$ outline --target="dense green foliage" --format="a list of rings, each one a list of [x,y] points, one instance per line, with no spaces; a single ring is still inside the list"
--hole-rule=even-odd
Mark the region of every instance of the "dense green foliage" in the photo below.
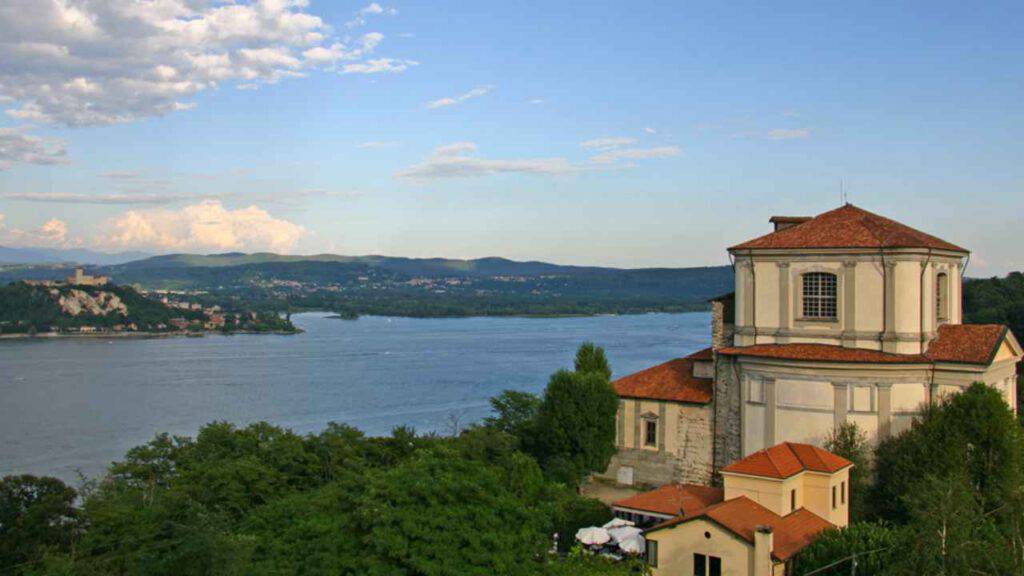
[[[964,308],[964,323],[991,323],[1006,324],[1019,337],[1024,336],[1024,272],[1012,272],[1003,278],[975,279],[966,280],[963,286]]]
[[[874,478],[867,509],[875,518],[892,524],[860,523],[818,540],[801,554],[799,567],[801,574],[838,562],[834,568],[821,572],[825,574],[846,574],[850,568],[849,556],[880,548],[876,553],[860,558],[857,574],[913,575],[922,574],[954,575],[965,574],[1024,574],[1024,431],[998,391],[979,383],[933,407],[910,429],[881,443],[875,451]]]
[[[573,371],[561,370],[552,375],[542,398],[520,391],[506,391],[490,401],[496,415],[486,420],[488,425],[512,435],[517,439],[519,447],[534,456],[549,477],[569,485],[578,485],[588,474],[605,470],[615,450],[615,417],[618,405],[618,397],[609,381],[611,371],[603,349],[591,343],[584,343],[578,350]]]
[[[61,331],[74,327],[89,326],[108,328],[116,325],[134,323],[140,330],[155,331],[159,324],[168,325],[172,318],[183,317],[197,322],[203,318],[200,312],[173,309],[161,303],[142,296],[131,287],[108,284],[102,287],[68,286],[53,287],[35,286],[19,282],[0,286],[0,328],[6,333],[46,332],[55,329]],[[94,297],[103,292],[116,296],[127,307],[128,315],[118,313],[94,314],[85,311],[75,316],[62,312],[59,297],[68,295],[73,289]]]
[[[111,465],[104,479],[84,486],[81,506],[74,506],[76,492],[51,478],[9,477],[0,482],[0,571],[17,575],[303,575],[453,576],[458,575],[567,575],[622,576],[644,572],[637,562],[615,563],[592,557],[550,555],[554,533],[564,553],[578,527],[606,522],[612,513],[600,502],[582,497],[550,471],[522,449],[521,433],[537,440],[532,431],[542,429],[565,436],[574,430],[589,441],[545,446],[547,456],[565,463],[571,481],[598,465],[611,442],[605,430],[614,430],[614,406],[604,406],[610,386],[601,372],[560,372],[553,376],[545,399],[509,392],[494,400],[500,415],[452,437],[418,436],[408,428],[396,428],[389,437],[369,438],[354,428],[333,423],[320,433],[301,436],[263,422],[240,428],[221,422],[205,425],[194,439],[161,434],[147,444],[129,450],[124,459]],[[560,428],[553,418],[569,418],[571,423]],[[603,357],[603,351],[590,346],[591,357]],[[587,411],[582,418],[571,410]]]

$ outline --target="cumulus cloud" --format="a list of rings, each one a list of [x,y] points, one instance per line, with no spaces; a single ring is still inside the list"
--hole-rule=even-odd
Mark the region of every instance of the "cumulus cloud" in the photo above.
[[[57,139],[46,139],[28,134],[21,128],[0,128],[0,170],[6,170],[16,163],[24,163],[42,165],[64,164],[68,163],[65,142]]]
[[[811,134],[811,130],[802,128],[794,129],[786,129],[778,128],[776,129],[772,129],[767,132],[766,137],[771,140],[781,140],[804,139],[809,138]]]
[[[228,209],[219,200],[206,200],[177,210],[161,208],[145,210],[131,210],[109,221],[98,243],[107,248],[188,251],[227,250],[288,252],[307,232],[305,228],[287,220],[276,218],[265,210],[254,205],[234,210]]]
[[[616,162],[620,160],[632,160],[673,157],[681,154],[682,150],[677,146],[661,146],[663,147],[643,148],[624,148],[612,149],[592,157],[590,161],[600,164],[607,164]]]
[[[346,28],[356,28],[366,25],[368,17],[372,15],[380,15],[384,14],[391,15],[397,15],[398,10],[393,8],[386,9],[377,2],[373,2],[357,11],[355,17],[346,23]]]
[[[0,243],[13,246],[67,247],[73,244],[68,237],[68,229],[65,222],[56,218],[51,218],[39,227],[34,229],[25,230],[18,228],[5,228],[4,223],[4,217],[0,214]]]
[[[604,137],[584,141],[580,144],[584,149],[601,150],[607,150],[633,144],[637,142],[637,138],[627,137]]]
[[[158,0],[142,3],[113,0],[9,0],[0,5],[0,97],[8,101],[7,115],[24,120],[73,126],[121,123],[193,108],[190,97],[226,82],[236,82],[241,87],[254,87],[306,74],[311,68],[336,68],[340,62],[356,66],[361,73],[399,72],[411,65],[405,60],[377,59],[375,64],[367,59],[384,38],[375,31],[352,41],[338,41],[322,18],[308,12],[308,0],[254,0],[234,2],[210,2],[198,0]]]
[[[462,94],[452,97],[446,97],[431,101],[426,104],[426,108],[433,109],[457,105],[468,100],[481,97],[491,92],[495,87],[487,85],[476,87]]]

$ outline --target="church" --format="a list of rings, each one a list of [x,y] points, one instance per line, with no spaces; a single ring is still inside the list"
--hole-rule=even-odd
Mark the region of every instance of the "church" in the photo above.
[[[842,422],[854,422],[875,442],[905,430],[927,405],[980,381],[1000,391],[1010,406],[1016,408],[1016,367],[1024,354],[1018,341],[1005,325],[963,325],[961,287],[971,253],[962,247],[858,207],[848,204],[813,217],[772,216],[772,232],[728,248],[735,270],[735,291],[712,300],[711,347],[618,379],[613,384],[620,398],[617,419],[617,452],[603,477],[625,485],[659,485],[675,482],[709,485],[716,482],[722,469],[739,459],[786,441],[820,446],[829,433]]]

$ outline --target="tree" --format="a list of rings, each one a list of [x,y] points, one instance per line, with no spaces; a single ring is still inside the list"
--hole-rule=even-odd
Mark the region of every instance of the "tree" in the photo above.
[[[485,425],[507,433],[518,439],[520,445],[524,450],[528,450],[532,447],[535,434],[535,425],[542,403],[541,399],[533,394],[525,392],[512,390],[507,390],[489,400],[496,415],[486,418],[484,422]]]
[[[570,485],[575,485],[589,473],[605,470],[616,450],[615,441],[615,417],[618,406],[618,396],[604,375],[595,372],[578,373],[561,370],[552,376],[547,387],[537,420],[536,456],[549,476]]]
[[[854,466],[850,473],[849,498],[850,522],[860,521],[864,515],[864,507],[867,501],[866,494],[868,482],[870,475],[868,456],[870,448],[865,433],[861,431],[855,422],[845,421],[831,431],[825,441],[825,448],[831,452],[852,461]]]
[[[910,518],[906,497],[914,492],[918,480],[928,475],[945,476],[952,471],[960,471],[985,510],[993,510],[1012,498],[1024,483],[1024,438],[1019,424],[999,391],[977,382],[961,393],[951,396],[929,411],[909,430],[880,444],[876,450],[875,467],[876,480],[871,492],[871,508],[874,513],[896,522],[907,522]]]
[[[591,342],[585,342],[579,348],[575,357],[574,368],[576,373],[596,373],[602,375],[606,380],[610,380],[612,373],[603,348],[597,346]]]
[[[21,475],[3,477],[0,481],[0,573],[14,573],[15,566],[40,560],[47,551],[61,552],[69,550],[77,534],[79,516],[74,504],[77,494],[75,490],[56,478]]]
[[[379,574],[417,574],[425,576],[470,575],[489,576],[493,574],[522,575],[537,573],[538,562],[549,545],[550,523],[534,500],[518,496],[506,485],[504,474],[480,461],[463,459],[448,450],[428,450],[409,459],[396,467],[373,475],[357,512],[359,524],[365,533],[363,548],[368,566],[364,573]]]
[[[808,546],[801,551],[795,562],[795,572],[797,576],[813,572],[817,576],[844,576],[850,573],[850,563],[856,555],[857,566],[856,575],[869,576],[884,574],[887,567],[891,566],[898,555],[900,547],[903,543],[903,536],[899,529],[889,524],[861,522],[839,529],[831,529],[821,534]]]

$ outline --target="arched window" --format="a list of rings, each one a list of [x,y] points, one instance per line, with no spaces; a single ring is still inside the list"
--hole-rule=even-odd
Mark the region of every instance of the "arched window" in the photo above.
[[[948,322],[949,317],[948,302],[949,282],[947,273],[943,272],[937,275],[936,286],[936,303],[937,319],[939,323],[943,323]]]
[[[823,272],[810,272],[803,275],[802,293],[803,297],[802,306],[803,317],[815,319],[837,319],[837,278],[835,274]]]

